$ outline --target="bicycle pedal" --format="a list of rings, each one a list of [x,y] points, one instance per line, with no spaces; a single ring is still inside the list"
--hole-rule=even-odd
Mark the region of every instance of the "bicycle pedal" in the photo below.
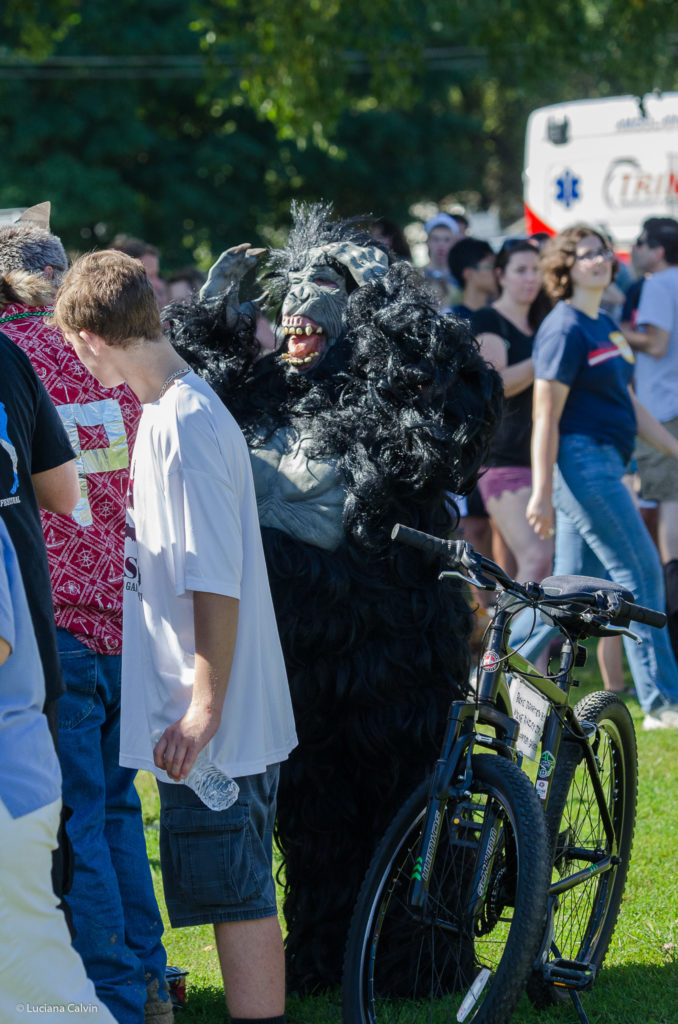
[[[544,979],[548,982],[556,986],[574,990],[583,991],[590,989],[594,983],[597,970],[595,966],[590,964],[558,958],[544,964],[542,968]]]

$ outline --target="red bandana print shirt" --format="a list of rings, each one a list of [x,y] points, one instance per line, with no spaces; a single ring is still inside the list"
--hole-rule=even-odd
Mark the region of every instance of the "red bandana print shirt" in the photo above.
[[[76,456],[81,496],[71,516],[41,512],[48,555],[56,623],[99,654],[120,654],[122,639],[122,594],[125,510],[124,503],[132,451],[142,407],[127,385],[112,389],[103,388],[77,358],[72,348],[64,344],[60,331],[47,324],[49,310],[9,304],[0,313],[0,329],[26,353],[61,416]]]

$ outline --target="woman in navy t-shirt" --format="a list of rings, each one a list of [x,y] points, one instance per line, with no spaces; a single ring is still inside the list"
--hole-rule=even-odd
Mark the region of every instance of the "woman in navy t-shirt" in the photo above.
[[[539,329],[533,352],[535,370],[532,456],[533,488],[526,517],[541,538],[551,535],[556,527],[555,574],[608,575],[616,583],[631,591],[638,603],[657,609],[664,609],[663,577],[658,555],[629,492],[622,480],[637,434],[667,454],[678,456],[678,443],[636,400],[631,387],[634,359],[632,351],[613,321],[599,309],[601,297],[612,276],[615,261],[607,240],[597,230],[581,225],[565,230],[547,244],[542,259],[545,289],[553,300],[560,300]],[[645,713],[644,728],[678,727],[678,671],[666,633],[634,623],[634,630],[645,642],[639,645],[625,637],[626,654],[641,705]],[[529,653],[534,649],[534,637],[523,650]]]

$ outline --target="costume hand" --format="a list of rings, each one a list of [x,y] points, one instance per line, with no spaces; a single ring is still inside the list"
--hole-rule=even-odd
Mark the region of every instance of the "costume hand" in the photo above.
[[[220,255],[209,271],[207,280],[200,290],[199,296],[200,300],[213,299],[218,297],[232,288],[237,302],[237,286],[248,271],[255,267],[259,256],[264,253],[264,249],[252,248],[248,242],[229,248]]]
[[[538,496],[533,493],[527,505],[526,514],[527,519],[537,534],[542,540],[554,536],[554,511],[551,501],[547,498]]]
[[[198,755],[216,733],[220,723],[220,716],[216,717],[214,713],[191,704],[183,716],[165,730],[154,749],[154,762],[157,767],[164,770],[175,781],[181,781],[186,778]]]

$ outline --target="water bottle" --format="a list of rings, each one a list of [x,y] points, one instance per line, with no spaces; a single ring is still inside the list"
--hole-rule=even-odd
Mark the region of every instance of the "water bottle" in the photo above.
[[[236,782],[210,761],[206,746],[200,752],[187,776],[182,782],[190,788],[210,810],[217,811],[226,810],[236,802],[239,794],[239,788]],[[151,736],[151,743],[154,748],[165,730],[156,730]]]

